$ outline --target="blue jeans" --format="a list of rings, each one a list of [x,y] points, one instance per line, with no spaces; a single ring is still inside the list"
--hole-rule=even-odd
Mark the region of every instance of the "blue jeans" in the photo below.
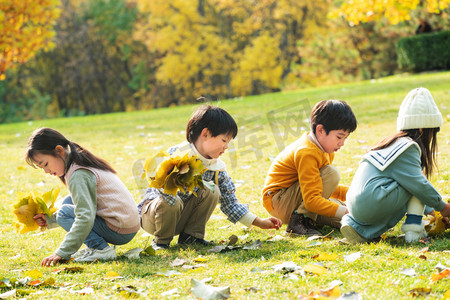
[[[121,234],[114,231],[108,227],[104,219],[96,215],[95,221],[93,227],[84,242],[87,247],[101,250],[107,247],[108,243],[116,245],[122,245],[130,242],[136,233],[125,234]],[[68,232],[69,232],[75,221],[75,206],[73,203],[71,196],[68,196],[63,200],[61,208],[57,211],[57,223]]]

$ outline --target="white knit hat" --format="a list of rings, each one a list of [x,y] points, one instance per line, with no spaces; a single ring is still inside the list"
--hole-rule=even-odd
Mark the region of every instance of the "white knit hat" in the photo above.
[[[441,114],[433,99],[432,95],[428,89],[421,87],[409,92],[401,104],[397,120],[397,130],[417,129],[424,128],[432,128],[441,127],[443,123],[443,119]]]

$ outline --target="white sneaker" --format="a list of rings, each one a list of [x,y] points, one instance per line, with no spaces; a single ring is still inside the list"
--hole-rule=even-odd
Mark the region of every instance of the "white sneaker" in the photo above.
[[[88,247],[84,248],[71,255],[71,258],[75,259],[83,256],[88,252],[93,251],[91,250],[95,250],[91,248],[86,248]]]
[[[428,235],[427,234],[424,228],[424,223],[423,220],[421,224],[404,224],[401,226],[401,230],[405,233],[405,241],[408,243],[417,242],[421,239],[426,237]]]
[[[88,248],[89,250],[82,256],[75,259],[73,260],[76,262],[92,262],[98,260],[105,261],[110,260],[114,260],[118,257],[115,250],[115,246],[109,246],[101,250],[97,249]]]

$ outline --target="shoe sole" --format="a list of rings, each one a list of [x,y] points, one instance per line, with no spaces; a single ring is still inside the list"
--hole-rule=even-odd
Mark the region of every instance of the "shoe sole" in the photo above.
[[[368,240],[364,238],[357,233],[355,229],[348,225],[343,225],[340,230],[342,234],[345,238],[348,243],[351,244],[366,243],[369,241]]]

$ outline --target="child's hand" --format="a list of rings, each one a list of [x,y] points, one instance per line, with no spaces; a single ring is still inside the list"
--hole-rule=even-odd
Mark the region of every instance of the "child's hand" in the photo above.
[[[41,261],[41,266],[52,266],[56,264],[57,263],[61,260],[61,258],[60,256],[56,254],[53,254],[43,259],[42,263]]]
[[[450,203],[446,203],[446,204],[442,210],[440,211],[443,218],[444,217],[450,217]]]
[[[47,223],[46,218],[44,214],[36,214],[33,218],[37,224],[41,227],[47,227]]]
[[[271,217],[263,219],[256,217],[253,223],[253,225],[254,225],[261,228],[262,229],[274,229],[278,230],[282,225],[282,221],[274,217]]]

